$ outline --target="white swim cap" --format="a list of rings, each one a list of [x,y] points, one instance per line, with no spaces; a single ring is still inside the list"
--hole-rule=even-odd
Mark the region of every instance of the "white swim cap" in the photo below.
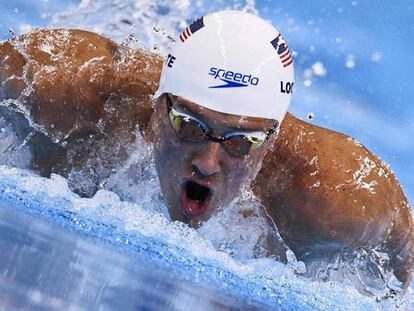
[[[280,33],[270,24],[257,16],[239,11],[221,11],[200,18],[183,31],[164,63],[159,88],[155,94],[155,98],[167,92],[180,96],[209,109],[224,113],[243,116],[258,117],[277,120],[280,124],[288,108],[291,98],[294,77],[292,57],[287,45]]]

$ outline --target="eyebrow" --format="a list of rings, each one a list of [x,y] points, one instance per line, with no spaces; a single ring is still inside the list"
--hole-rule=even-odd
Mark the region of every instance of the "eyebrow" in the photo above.
[[[240,128],[239,125],[229,124],[229,125],[222,123],[220,123],[220,125],[229,130],[243,133],[260,132],[265,133],[270,130],[268,129],[264,129],[256,126],[252,126],[245,128]],[[204,124],[205,125],[209,125],[207,124],[211,123],[211,119],[208,118],[199,113],[195,112],[189,107],[183,103],[175,99],[175,103],[177,103],[177,106],[185,110],[186,113],[198,120],[203,122]],[[244,118],[241,115],[240,118]]]

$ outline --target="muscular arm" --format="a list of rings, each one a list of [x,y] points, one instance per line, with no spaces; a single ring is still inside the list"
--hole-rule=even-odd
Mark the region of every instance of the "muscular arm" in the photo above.
[[[407,271],[413,266],[413,222],[409,206],[400,185],[388,166],[355,140],[343,134],[315,126],[288,115],[282,123],[282,129],[272,152],[267,154],[262,168],[254,183],[254,189],[276,223],[287,244],[291,246],[300,259],[307,261],[308,257],[318,256],[323,248],[328,255],[330,249],[334,252],[343,249],[364,246],[370,249],[378,246],[379,250],[386,251],[391,257],[390,265],[394,268],[399,279],[407,285],[410,275]]]
[[[138,123],[141,130],[145,130],[153,110],[151,96],[157,88],[162,60],[159,56],[142,51],[135,51],[117,44],[112,41],[90,32],[78,30],[45,29],[35,31],[12,40],[0,43],[0,100],[9,99],[8,103],[22,111],[40,129],[29,142],[33,157],[31,168],[48,177],[52,171],[67,176],[65,172],[84,169],[86,162],[94,157],[92,151],[99,152],[99,145],[106,144],[113,158],[121,158],[125,154],[121,140],[125,143],[134,139],[135,128]],[[109,171],[115,165],[108,154],[104,167]],[[96,187],[77,191],[83,195],[93,195]],[[17,128],[23,128],[21,116]],[[93,173],[96,180],[98,173]]]
[[[262,168],[253,185],[255,191],[276,223],[286,241],[303,260],[317,247],[323,246],[335,249],[360,245],[380,246],[390,253],[392,266],[400,280],[407,284],[413,259],[413,224],[407,201],[395,177],[387,166],[364,147],[345,135],[306,123],[288,113],[283,122],[274,150],[267,155]],[[151,132],[148,124],[153,110],[151,96],[157,88],[163,58],[147,52],[131,50],[90,32],[78,30],[40,30],[0,44],[0,99],[17,99],[30,114],[34,122],[44,127],[51,138],[69,141],[98,130],[109,136],[119,132],[119,128],[124,128],[128,134],[138,123],[142,132]],[[57,161],[45,165],[56,165]],[[104,123],[104,129],[98,127]],[[43,171],[51,171],[45,167]]]
[[[105,110],[107,102],[116,102],[119,113],[123,112],[123,119],[132,120],[146,126],[153,109],[150,96],[157,89],[162,60],[160,56],[142,51],[135,51],[93,33],[81,30],[43,29],[0,44],[0,99],[21,99],[21,103],[28,109],[34,121],[38,124],[45,127],[48,133],[60,138],[69,134],[80,134],[87,131],[109,112]],[[128,109],[120,112],[119,106]]]

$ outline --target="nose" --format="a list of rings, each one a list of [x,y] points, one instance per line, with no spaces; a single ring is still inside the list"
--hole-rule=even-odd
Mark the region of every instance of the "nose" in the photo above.
[[[220,158],[219,160],[220,152],[220,144],[216,142],[208,142],[206,148],[204,148],[198,153],[194,156],[191,163],[193,171],[203,177],[209,177],[217,174],[220,170]]]

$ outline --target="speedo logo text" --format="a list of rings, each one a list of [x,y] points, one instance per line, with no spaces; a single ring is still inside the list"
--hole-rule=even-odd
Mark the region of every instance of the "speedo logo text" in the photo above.
[[[211,67],[208,74],[214,77],[214,79],[218,79],[224,82],[226,84],[214,85],[208,88],[228,88],[239,87],[256,86],[259,82],[259,78],[255,77],[250,74],[245,74],[228,70],[226,70],[214,67]]]

